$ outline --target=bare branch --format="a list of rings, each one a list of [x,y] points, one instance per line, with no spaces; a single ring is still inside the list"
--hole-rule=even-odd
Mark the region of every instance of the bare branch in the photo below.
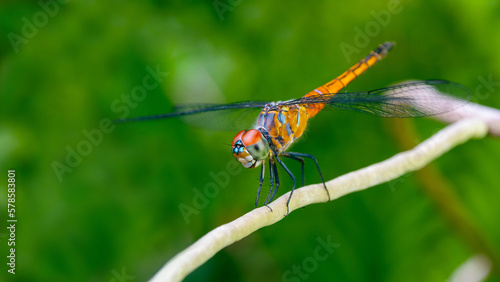
[[[452,123],[462,119],[471,118],[477,118],[482,120],[486,122],[489,128],[489,134],[496,137],[500,137],[500,110],[488,107],[473,103],[469,103],[463,107],[459,107],[455,110],[444,114],[434,116],[434,118],[443,122],[448,123]]]
[[[400,153],[386,160],[336,178],[326,183],[332,200],[353,192],[369,188],[396,178],[408,172],[418,170],[456,146],[474,138],[482,138],[492,131],[489,122],[482,119],[464,119],[448,126],[411,150]],[[269,205],[273,211],[266,207],[258,208],[229,223],[218,227],[207,234],[166,263],[150,281],[180,281],[223,248],[247,236],[260,228],[270,225],[284,218],[286,213],[286,202],[290,193],[286,193]],[[297,209],[314,203],[327,202],[328,198],[321,183],[296,189],[289,205],[290,213]]]
[[[432,118],[436,119],[448,124],[464,119],[471,118],[481,119],[487,123],[489,128],[489,134],[493,136],[500,137],[500,110],[474,103],[473,101],[482,98],[471,94],[470,97],[464,97],[471,101],[466,101],[449,96],[445,93],[441,93],[438,89],[428,86],[429,87],[407,88],[405,95],[412,97],[419,97],[418,103],[419,103],[418,107],[427,108],[433,108],[442,114],[433,115]],[[397,85],[402,85],[414,83],[419,81],[406,81]],[[427,102],[421,98],[426,98]]]

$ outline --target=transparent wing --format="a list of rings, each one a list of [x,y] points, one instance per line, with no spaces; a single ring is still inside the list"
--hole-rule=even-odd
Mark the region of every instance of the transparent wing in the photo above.
[[[254,124],[263,105],[253,107],[237,108],[223,108],[215,110],[204,111],[180,116],[180,119],[187,124],[193,126],[209,129],[225,131],[239,131],[244,129],[248,129]],[[191,110],[193,106],[198,106],[196,105],[183,105],[175,107],[176,109]]]
[[[328,94],[311,96],[285,102],[285,104],[306,104],[310,105],[319,104],[325,104],[325,109],[344,109],[353,110],[381,117],[401,117],[399,118],[430,116],[440,114],[451,111],[462,105],[465,105],[472,96],[471,90],[462,85],[457,83],[441,80],[428,80],[402,84],[364,92],[357,92]],[[448,103],[451,101],[460,101],[460,103]]]
[[[313,106],[319,104],[324,104],[326,109],[344,109],[353,110],[381,117],[421,117],[446,113],[466,104],[472,96],[471,90],[457,83],[440,80],[428,80],[402,84],[364,92],[356,92],[320,94],[282,102],[278,105],[291,105],[300,104]],[[188,124],[200,127],[219,130],[240,130],[248,128],[254,123],[260,110],[269,102],[259,101],[248,101],[228,104],[189,104],[177,106],[171,113],[115,120],[118,123],[174,118],[180,118]]]
[[[227,104],[188,104],[176,106],[172,112],[163,114],[137,117],[122,119],[118,119],[113,122],[118,123],[122,123],[143,121],[173,118],[178,118],[190,125],[205,128],[217,130],[229,130],[233,131],[238,130],[247,129],[256,121],[259,111],[268,102],[254,101],[248,101],[246,102],[239,102]]]

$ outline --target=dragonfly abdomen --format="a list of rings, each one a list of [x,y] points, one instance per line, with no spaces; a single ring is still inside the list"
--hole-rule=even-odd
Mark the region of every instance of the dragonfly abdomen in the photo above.
[[[338,77],[306,94],[303,98],[314,96],[330,93],[338,93],[351,82],[387,55],[394,45],[394,42],[385,42],[379,46],[368,55]],[[324,108],[324,104],[317,103],[315,104],[308,105],[308,114],[310,118],[314,116],[318,113]]]

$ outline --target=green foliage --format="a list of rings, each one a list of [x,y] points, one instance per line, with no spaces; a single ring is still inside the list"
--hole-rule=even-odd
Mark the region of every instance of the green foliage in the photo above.
[[[71,1],[64,5],[52,0],[48,11],[35,2],[5,1],[0,6],[0,168],[16,170],[17,262],[15,277],[2,270],[2,281],[120,281],[117,275],[124,273],[139,281],[149,279],[168,259],[217,226],[237,218],[253,208],[259,171],[235,168],[229,145],[235,132],[220,132],[190,127],[177,120],[146,122],[111,126],[102,123],[129,113],[129,117],[169,112],[174,104],[189,102],[230,102],[248,100],[282,100],[297,98],[337,76],[386,40],[398,43],[388,56],[349,86],[347,91],[370,90],[405,80],[439,78],[459,82],[471,88],[479,103],[500,108],[500,4],[496,1],[411,1],[370,3],[363,1],[270,2],[266,1],[129,1]],[[445,281],[460,264],[478,252],[444,216],[438,203],[428,196],[413,173],[388,184],[327,203],[298,210],[279,223],[263,229],[225,249],[189,276],[186,281],[275,281],[284,278],[299,278],[297,274],[283,275],[314,255],[319,239],[331,238],[339,247],[304,278],[313,281]],[[319,113],[293,150],[316,155],[326,180],[387,158],[401,150],[393,136],[398,134],[387,120],[346,112]],[[489,240],[492,253],[500,251],[500,232],[498,218],[500,142],[491,138],[463,144],[435,162],[435,168],[445,177],[483,237]],[[127,105],[120,96],[135,93],[149,74],[148,67],[166,72],[158,86],[146,91],[145,99]],[[444,125],[420,118],[412,122],[424,139]],[[192,203],[212,182],[220,189],[207,203]],[[306,184],[320,182],[313,163],[306,163]],[[0,250],[3,257],[7,254],[6,229],[0,230]],[[182,204],[195,209],[196,204],[204,206],[186,219],[181,210]],[[0,221],[6,222],[6,194],[2,190]],[[229,176],[227,185],[219,185],[212,174]],[[292,185],[283,171],[281,193]],[[72,172],[55,173],[54,166],[64,165]],[[290,168],[299,176],[300,165],[291,163]],[[352,54],[344,54],[342,46],[350,46]],[[30,30],[23,18],[35,26],[36,31]],[[485,87],[484,81],[492,80],[496,85]],[[367,33],[364,42],[358,32]],[[81,158],[70,156],[73,149]],[[48,18],[44,25],[42,13]]]

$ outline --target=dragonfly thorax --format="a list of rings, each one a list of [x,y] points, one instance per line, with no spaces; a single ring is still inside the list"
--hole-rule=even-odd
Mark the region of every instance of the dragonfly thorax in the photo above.
[[[269,156],[269,145],[267,140],[260,131],[255,129],[249,130],[242,130],[234,137],[232,145],[232,149],[233,157],[238,161],[246,168],[253,168],[258,166],[263,163],[265,159]]]

